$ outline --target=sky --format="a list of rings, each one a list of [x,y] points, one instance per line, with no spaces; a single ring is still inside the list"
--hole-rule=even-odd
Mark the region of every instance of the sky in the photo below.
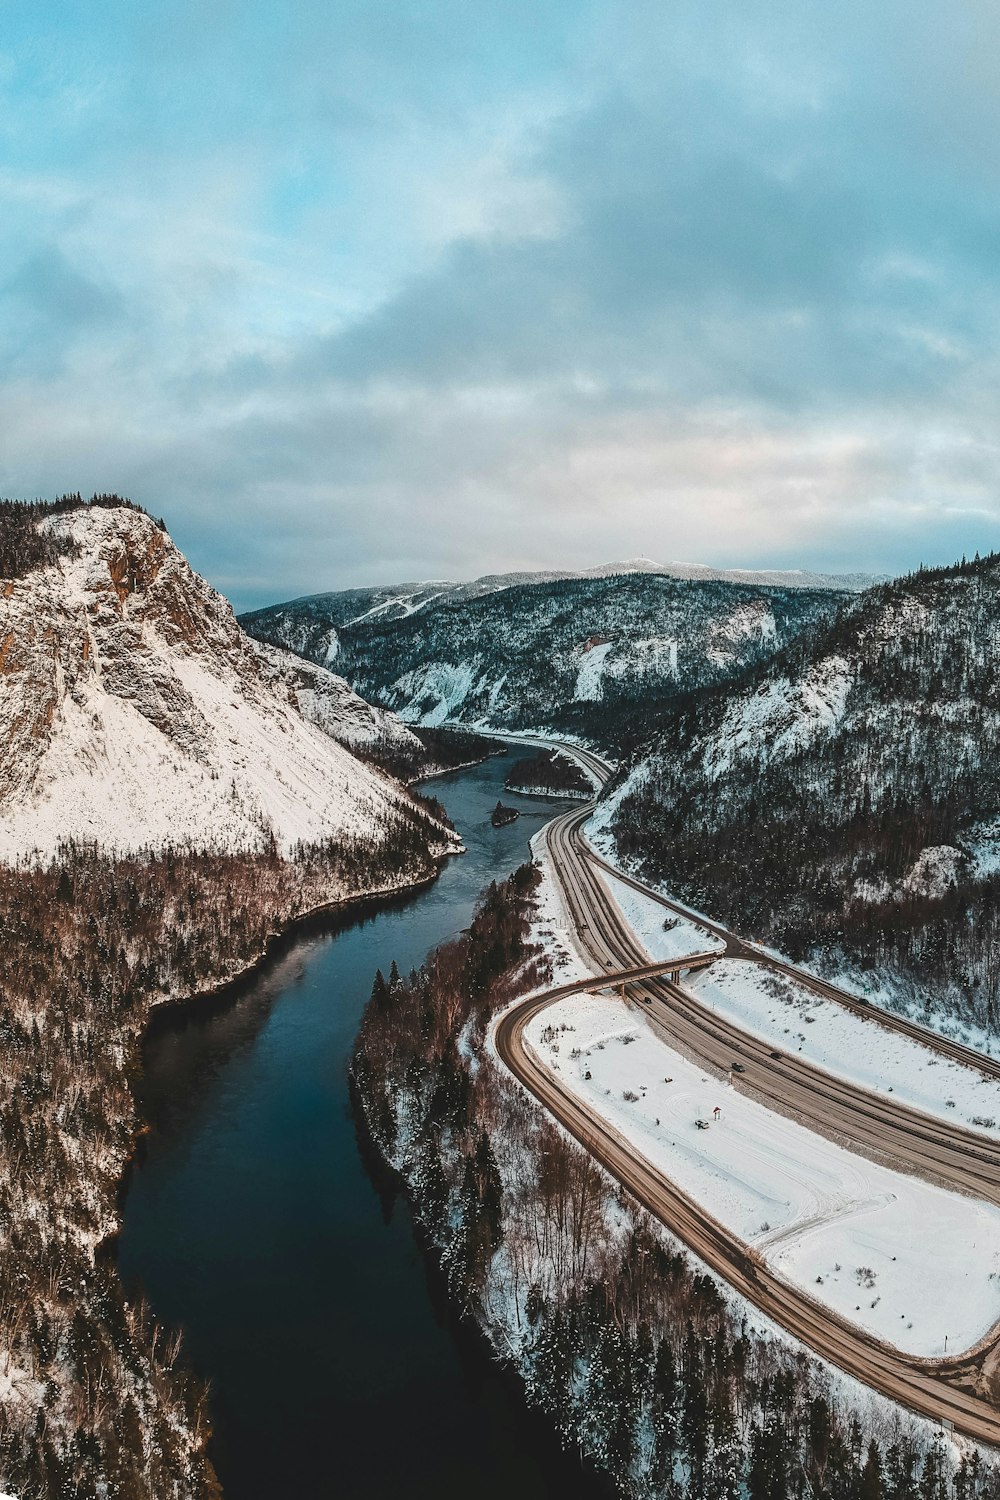
[[[490,0],[45,0],[0,0],[0,493],[27,498],[116,490],[161,515],[194,564],[243,608],[324,589],[535,567],[581,567],[641,554],[661,561],[892,572],[997,546],[1000,514],[1000,8],[986,0],[822,0]]]

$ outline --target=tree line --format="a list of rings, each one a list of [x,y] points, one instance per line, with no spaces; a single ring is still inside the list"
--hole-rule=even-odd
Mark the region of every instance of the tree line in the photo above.
[[[69,513],[90,507],[107,509],[126,508],[148,515],[144,509],[126,497],[113,494],[95,494],[86,502],[79,493],[65,495],[51,501],[27,501],[0,499],[0,578],[8,580],[22,577],[38,569],[55,563],[60,557],[76,555],[78,549],[71,538],[54,534],[37,524],[46,517]],[[162,519],[156,522],[162,530],[166,529]]]

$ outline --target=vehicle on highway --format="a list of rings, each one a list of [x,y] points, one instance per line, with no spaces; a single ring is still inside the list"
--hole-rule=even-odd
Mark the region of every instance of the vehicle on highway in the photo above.
[[[781,1057],[780,1051],[775,1050],[771,1050],[769,1054],[770,1058],[778,1061]]]
[[[745,1073],[746,1069],[744,1065],[737,1061],[731,1062],[731,1070],[736,1073]]]

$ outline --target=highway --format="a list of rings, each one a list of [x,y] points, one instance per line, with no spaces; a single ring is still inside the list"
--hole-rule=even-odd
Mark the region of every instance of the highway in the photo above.
[[[858,1012],[869,1024],[887,1026],[997,1078],[999,1065],[905,1020],[882,1012],[746,942],[738,936],[613,869],[589,847],[583,832],[593,804],[581,804],[551,821],[544,831],[550,866],[558,882],[578,949],[595,978],[531,997],[506,1012],[494,1033],[498,1053],[513,1073],[597,1160],[701,1259],[758,1308],[824,1359],[918,1414],[952,1424],[958,1432],[1000,1446],[1000,1324],[973,1348],[953,1358],[933,1360],[907,1355],[869,1336],[770,1271],[759,1257],[647,1161],[623,1135],[590,1111],[524,1044],[524,1028],[537,1013],[567,994],[613,983],[668,1044],[705,1067],[727,1075],[734,1060],[746,1067],[733,1083],[769,1107],[885,1165],[1000,1205],[1000,1143],[856,1087],[791,1053],[772,1057],[773,1045],[748,1034],[702,1004],[668,976],[705,961],[706,953],[654,965],[612,899],[600,871],[610,872],[678,914],[695,921],[723,945],[725,955],[763,964]],[[580,761],[601,786],[611,769],[591,752],[559,744]]]

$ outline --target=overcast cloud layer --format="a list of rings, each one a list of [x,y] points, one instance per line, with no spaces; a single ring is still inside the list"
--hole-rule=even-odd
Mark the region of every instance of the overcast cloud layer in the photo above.
[[[1000,11],[983,0],[889,0],[615,3],[437,0],[210,0],[45,4],[12,0],[0,21],[0,491],[10,495],[123,490],[163,515],[194,563],[242,606],[350,584],[544,566],[581,566],[635,554],[715,563],[893,571],[995,546],[999,509]]]

